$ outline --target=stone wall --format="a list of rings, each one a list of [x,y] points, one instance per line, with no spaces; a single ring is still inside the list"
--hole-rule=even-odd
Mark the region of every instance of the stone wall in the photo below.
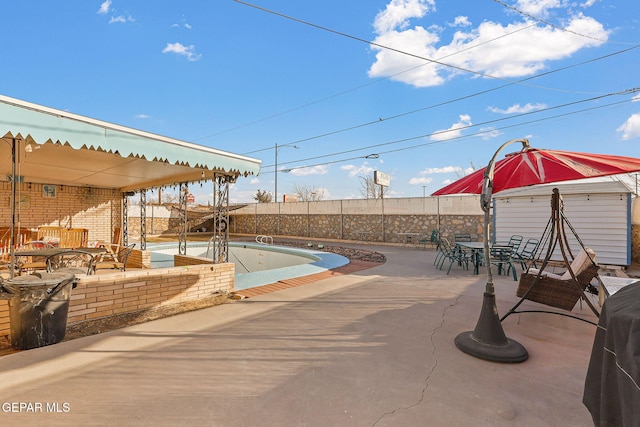
[[[451,196],[436,198],[417,198],[369,199],[287,203],[252,204],[230,212],[230,233],[278,236],[277,235],[337,240],[350,240],[391,243],[401,243],[404,238],[398,233],[419,233],[428,235],[439,226],[442,236],[452,239],[456,233],[466,233],[471,235],[473,239],[481,240],[484,214],[479,207],[479,202],[477,196]],[[177,215],[164,213],[165,217],[161,217],[162,209],[158,207],[158,213],[150,215],[147,207],[147,234],[178,233]],[[128,222],[129,235],[134,238],[140,234],[139,208],[132,206]],[[214,227],[205,224],[209,232]]]
[[[311,202],[250,204],[230,212],[230,233],[255,235],[290,236],[314,239],[344,240],[395,243],[400,243],[403,237],[397,233],[420,233],[428,235],[435,229],[439,229],[442,236],[453,240],[456,233],[467,233],[471,235],[472,240],[482,240],[483,233],[484,213],[480,208],[479,197],[466,195],[416,198],[338,200]],[[634,263],[640,262],[640,213],[638,219],[632,223],[632,259]],[[128,218],[134,229],[139,222],[139,218],[134,215]],[[161,224],[157,223],[156,234],[162,234]],[[149,220],[146,221],[149,233]]]
[[[347,240],[393,243],[403,243],[404,237],[399,233],[418,233],[429,236],[433,230],[439,228],[442,236],[452,239],[456,233],[467,233],[477,240],[481,240],[484,214],[479,205],[478,196],[451,196],[435,198],[429,197],[419,198],[367,199],[310,202],[253,204],[230,212],[230,232],[241,234],[296,236],[318,239]]]
[[[632,233],[631,237],[632,251],[632,263],[640,263],[640,224],[638,225],[632,225]]]
[[[315,238],[314,239],[349,240],[392,243],[403,243],[403,237],[400,233],[418,233],[429,236],[433,230],[438,228],[438,217],[431,215],[387,215],[383,217],[378,215],[231,215],[230,222],[230,232],[240,234],[275,235]],[[440,215],[440,230],[442,236],[451,239],[458,233],[469,233],[473,240],[482,240],[483,215],[451,215],[445,217]]]

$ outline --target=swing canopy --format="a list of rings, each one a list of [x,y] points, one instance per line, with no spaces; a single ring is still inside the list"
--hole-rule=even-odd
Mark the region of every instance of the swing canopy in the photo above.
[[[496,193],[504,190],[540,184],[550,183],[621,174],[640,171],[640,158],[602,154],[596,154],[532,148],[527,146],[518,152],[508,154],[502,159],[495,163],[492,193]],[[473,194],[482,194],[486,167],[470,174],[434,192],[433,196],[468,193]]]

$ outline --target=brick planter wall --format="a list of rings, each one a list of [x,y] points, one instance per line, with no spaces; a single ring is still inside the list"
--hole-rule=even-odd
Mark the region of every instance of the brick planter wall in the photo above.
[[[216,293],[234,291],[235,264],[231,263],[215,264],[210,263],[205,264],[180,266],[180,267],[132,271],[93,275],[78,275],[78,287],[72,291],[68,317],[68,323],[100,318],[128,312],[134,312],[172,304],[193,301]],[[7,301],[0,301],[0,336],[10,336],[10,322]],[[182,264],[189,264],[188,260],[182,260]]]

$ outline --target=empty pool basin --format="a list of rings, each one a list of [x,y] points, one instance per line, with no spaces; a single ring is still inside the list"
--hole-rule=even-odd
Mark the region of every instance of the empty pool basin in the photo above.
[[[313,250],[253,243],[229,242],[229,262],[235,263],[235,291],[273,283],[283,280],[309,275],[336,268],[348,264],[349,260],[345,257],[337,254]],[[163,243],[161,244],[147,244],[147,250],[151,251],[151,268],[173,267],[173,256],[178,254],[178,243]],[[186,255],[211,258],[211,251],[207,255],[208,243],[204,242],[187,242]]]

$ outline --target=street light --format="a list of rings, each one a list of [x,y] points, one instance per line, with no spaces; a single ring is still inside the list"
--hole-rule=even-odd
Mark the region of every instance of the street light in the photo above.
[[[279,146],[276,142],[275,147],[275,185],[274,198],[274,202],[278,202],[278,153],[281,148],[288,147],[298,149],[299,147],[295,145],[291,145],[285,144],[286,145],[281,145]]]

